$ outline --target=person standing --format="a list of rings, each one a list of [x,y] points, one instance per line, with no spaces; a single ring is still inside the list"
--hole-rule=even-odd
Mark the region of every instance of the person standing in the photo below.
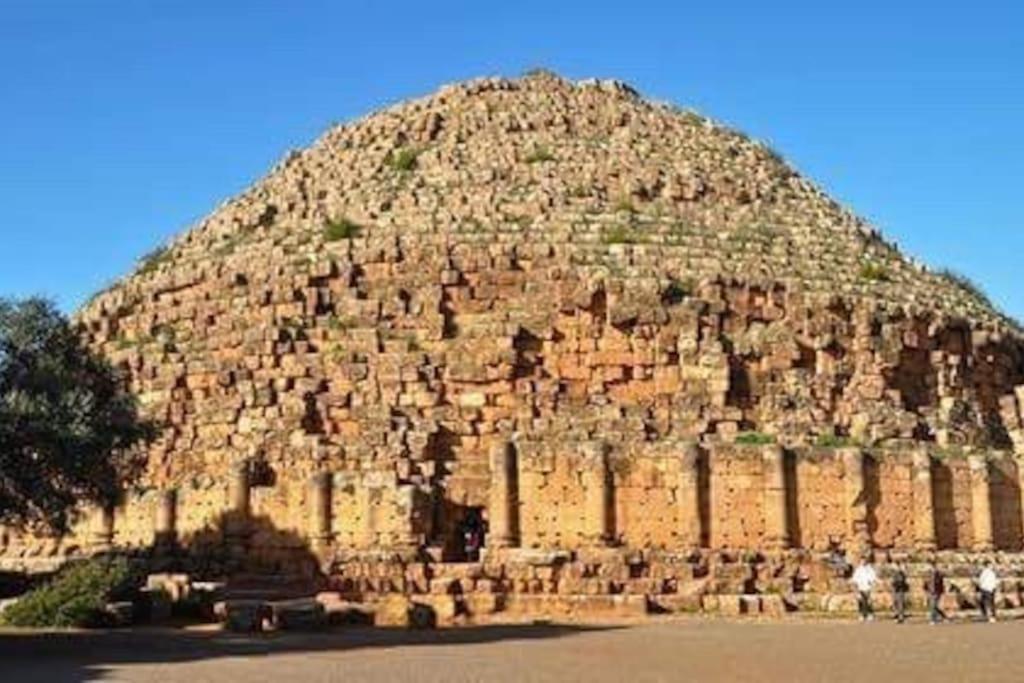
[[[934,558],[929,563],[929,570],[925,580],[925,590],[927,597],[930,624],[934,624],[938,623],[946,618],[940,607],[940,601],[944,591],[944,577],[938,568]]]
[[[996,592],[998,590],[999,580],[989,560],[986,560],[980,573],[977,580],[977,585],[979,592],[979,600],[982,618],[987,619],[990,623],[996,621],[996,608],[995,604]]]
[[[901,624],[905,622],[907,609],[909,589],[909,584],[905,567],[904,562],[898,562],[895,566],[891,578],[891,585],[893,597],[893,607],[896,621]]]
[[[853,574],[851,580],[858,593],[858,607],[861,621],[873,620],[874,616],[871,598],[871,593],[878,579],[877,573],[866,556],[860,562]]]

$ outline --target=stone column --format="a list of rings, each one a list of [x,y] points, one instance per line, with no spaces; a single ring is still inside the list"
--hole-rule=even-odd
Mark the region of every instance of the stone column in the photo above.
[[[93,514],[91,526],[91,547],[94,552],[101,552],[112,549],[115,529],[114,506],[109,504],[98,505]]]
[[[360,483],[361,491],[359,499],[362,507],[365,532],[365,541],[370,548],[386,545],[386,540],[383,536],[385,531],[380,518],[383,513],[381,507],[384,496],[384,490],[378,486],[373,486],[364,480]]]
[[[176,527],[177,523],[176,509],[177,505],[177,492],[173,490],[160,490],[157,495],[155,521],[155,533],[154,540],[158,548],[165,548],[175,545],[177,541]]]
[[[309,525],[308,532],[313,549],[320,550],[329,545],[333,537],[332,528],[332,477],[330,473],[320,472],[312,476],[310,480],[309,497]]]
[[[787,520],[787,498],[783,450],[779,445],[765,445],[761,452],[763,464],[763,495],[765,522],[765,546],[771,549],[783,549],[789,546],[789,538]]]
[[[867,519],[867,494],[865,482],[863,453],[858,448],[844,448],[837,451],[844,468],[844,489],[847,514],[847,546],[849,558],[851,562],[870,549],[870,536]]]
[[[513,547],[518,544],[518,511],[517,468],[515,453],[510,443],[503,441],[493,446],[489,454],[489,462],[491,478],[489,494],[488,519],[489,527],[487,545],[492,548]]]
[[[609,470],[607,449],[603,443],[594,442],[583,445],[583,471],[582,476],[585,495],[584,526],[587,540],[596,545],[604,545],[610,542],[613,534],[612,525],[612,511],[613,496]]]
[[[972,508],[973,550],[980,552],[991,551],[993,547],[993,529],[991,512],[990,489],[990,477],[987,459],[981,454],[972,454],[967,457],[970,474]]]
[[[913,516],[914,545],[917,550],[929,551],[935,549],[937,544],[933,492],[932,467],[931,458],[927,448],[915,449],[912,456]]]
[[[229,539],[238,540],[244,537],[247,533],[249,525],[250,503],[250,491],[249,462],[243,460],[233,464],[229,475],[228,489],[229,509],[225,519],[225,534]]]
[[[1017,471],[1017,477],[1020,495],[1021,524],[1022,532],[1024,532],[1024,452],[1019,451],[1015,451],[1014,460]],[[1020,541],[1024,546],[1024,537]]]
[[[694,444],[689,444],[684,447],[681,457],[679,480],[677,490],[677,500],[680,523],[680,536],[683,547],[696,548],[701,545],[702,538],[701,515],[699,495],[699,448]]]

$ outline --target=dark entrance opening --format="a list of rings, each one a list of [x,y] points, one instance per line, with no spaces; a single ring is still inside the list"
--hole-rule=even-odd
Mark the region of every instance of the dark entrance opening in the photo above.
[[[461,562],[476,562],[480,560],[481,552],[486,543],[487,527],[482,507],[463,507],[461,519],[456,522],[455,529],[453,560]]]

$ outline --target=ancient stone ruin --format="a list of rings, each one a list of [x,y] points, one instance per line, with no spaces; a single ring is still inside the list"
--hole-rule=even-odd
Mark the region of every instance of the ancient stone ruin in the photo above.
[[[646,101],[618,81],[571,82],[540,72],[517,80],[487,79],[463,83],[331,129],[306,150],[291,154],[258,183],[142,262],[136,272],[95,297],[77,316],[92,345],[125,371],[145,413],[163,426],[149,450],[145,476],[116,509],[92,511],[66,538],[45,538],[9,529],[0,536],[0,554],[12,563],[54,560],[112,546],[173,554],[199,548],[224,552],[223,571],[315,572],[343,595],[465,596],[470,610],[649,608],[712,603],[716,594],[757,594],[830,591],[815,559],[831,547],[848,553],[1023,550],[1024,336],[965,283],[916,264],[764,146],[694,113]],[[487,523],[482,560],[466,563],[463,540],[469,519]]]

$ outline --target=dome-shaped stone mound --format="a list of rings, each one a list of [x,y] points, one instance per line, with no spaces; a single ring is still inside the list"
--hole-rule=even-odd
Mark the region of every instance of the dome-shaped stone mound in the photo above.
[[[165,423],[162,436],[148,451],[147,486],[193,490],[186,526],[217,509],[226,475],[241,461],[279,524],[304,529],[310,505],[322,505],[336,547],[390,547],[448,537],[480,508],[495,517],[493,485],[512,451],[519,504],[514,533],[526,546],[573,546],[582,538],[613,536],[626,545],[671,546],[685,536],[673,461],[692,444],[774,442],[791,449],[836,445],[875,448],[912,444],[935,449],[1022,444],[1019,399],[1024,399],[1024,347],[1016,330],[969,288],[915,264],[762,145],[693,113],[647,102],[623,84],[605,81],[571,82],[539,73],[519,80],[489,79],[460,84],[331,129],[308,149],[290,155],[261,181],[140,264],[139,270],[90,302],[78,315],[93,344],[125,368],[147,414]],[[614,521],[563,511],[586,503],[592,487],[567,485],[591,461],[605,463],[616,492]],[[331,473],[333,495],[312,504],[305,483],[316,473]],[[756,546],[769,534],[762,523],[723,544]]]

